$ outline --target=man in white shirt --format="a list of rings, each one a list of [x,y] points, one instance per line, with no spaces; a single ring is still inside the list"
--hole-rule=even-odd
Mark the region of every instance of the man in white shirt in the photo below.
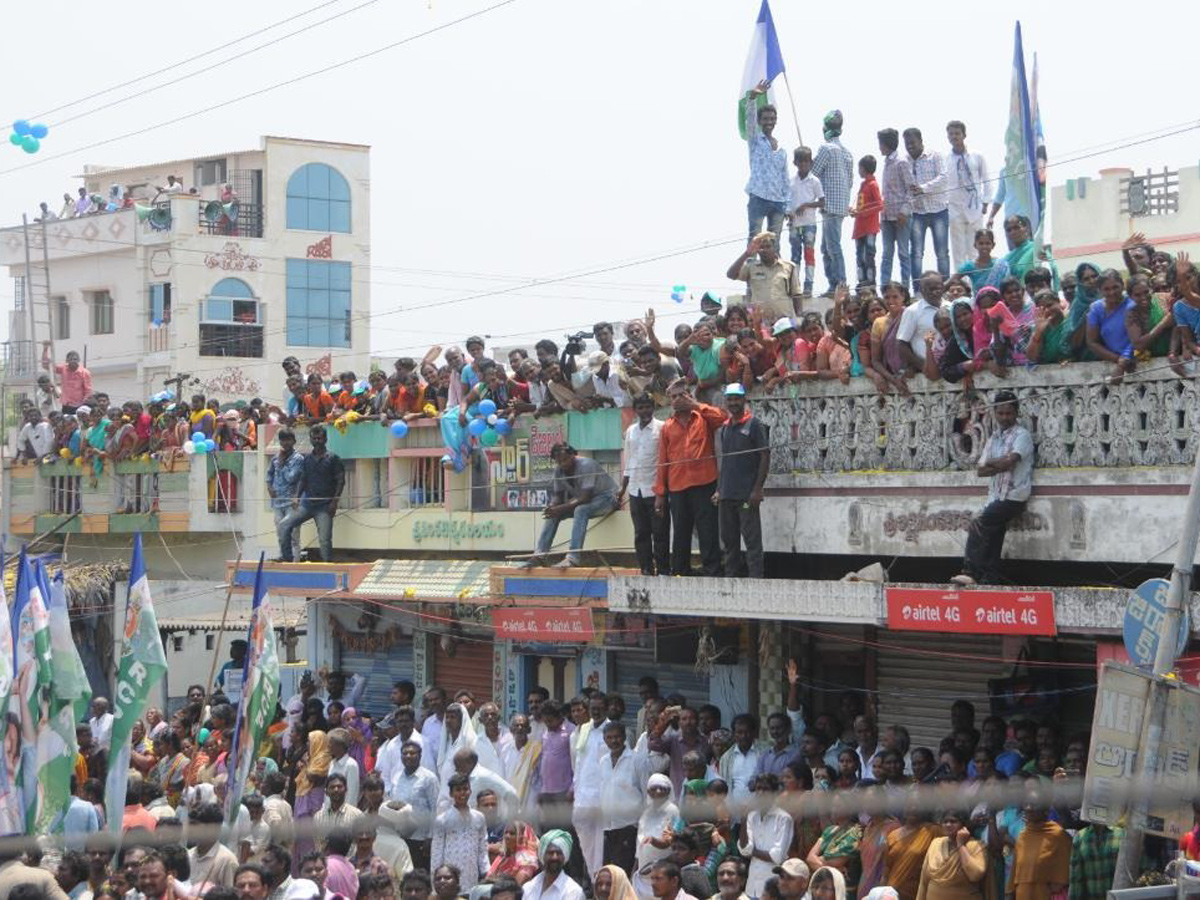
[[[346,780],[346,804],[357,807],[359,795],[360,773],[357,761],[348,754],[350,739],[349,732],[343,728],[335,728],[328,732],[328,747],[332,758],[327,775],[340,775]]]
[[[468,805],[472,809],[477,808],[477,799],[480,792],[489,790],[496,794],[500,802],[500,816],[505,819],[515,815],[519,805],[519,798],[514,788],[499,774],[478,764],[478,754],[472,749],[462,749],[454,754],[453,760],[455,773],[468,776],[470,783],[470,793]],[[438,813],[451,809],[453,804],[448,785],[443,783],[439,786]]]
[[[807,147],[797,147],[792,155],[797,171],[791,185],[791,196],[789,204],[791,261],[798,271],[803,265],[804,275],[803,297],[811,297],[815,271],[815,250],[817,231],[817,210],[823,207],[824,191],[819,179],[811,173],[813,163],[812,150]]]
[[[386,809],[404,814],[404,819],[398,820],[381,811],[381,815],[388,819],[407,842],[415,867],[429,871],[431,828],[436,815],[439,790],[437,777],[431,771],[420,766],[422,749],[414,742],[410,741],[404,744],[401,751],[402,765],[385,784],[387,798]]]
[[[423,749],[423,738],[415,727],[415,711],[410,705],[404,705],[397,708],[391,715],[397,733],[381,746],[376,758],[375,771],[380,773],[385,785],[389,783],[392,777],[401,768],[401,750],[404,743],[413,742]]]
[[[604,785],[602,780],[600,763],[605,748],[604,731],[607,721],[607,704],[602,695],[595,695],[589,700],[588,709],[590,720],[579,727],[575,734],[580,736],[573,761],[573,800],[572,822],[579,840],[581,853],[588,876],[592,877],[603,864],[604,834],[604,812],[600,803]]]
[[[54,450],[55,440],[55,435],[53,426],[43,418],[37,407],[31,407],[25,411],[25,422],[18,434],[17,446],[18,456],[30,460],[39,460],[47,456]]]
[[[437,772],[437,755],[440,742],[447,697],[444,689],[435,685],[427,690],[423,698],[428,713],[421,726],[422,743],[423,747],[421,765],[433,772]]]
[[[926,349],[925,335],[934,329],[934,319],[941,306],[943,290],[943,280],[939,273],[930,271],[923,274],[920,281],[921,290],[920,297],[904,309],[897,332],[898,347],[901,358],[910,375],[923,371]]]
[[[910,237],[911,275],[915,282],[922,268],[926,233],[932,232],[937,269],[944,279],[950,275],[948,228],[949,219],[945,169],[940,153],[925,150],[920,130],[911,126],[902,133],[908,157],[906,161],[912,172],[910,191],[913,212]]]
[[[651,394],[641,394],[634,399],[633,406],[638,420],[628,427],[624,436],[624,472],[617,500],[619,506],[628,493],[630,515],[634,530],[634,546],[642,575],[652,576],[657,573],[670,574],[670,517],[667,513],[657,517],[654,512],[656,471],[658,460],[660,437],[663,421],[654,417],[655,403]]]
[[[591,353],[588,358],[588,372],[590,373],[594,398],[597,406],[605,406],[624,407],[628,405],[628,398],[621,381],[619,371],[606,352],[599,350]],[[606,399],[612,403],[603,403]]]
[[[558,829],[553,829],[545,833],[539,841],[539,851],[538,855],[543,867],[539,873],[523,885],[523,900],[584,900],[585,895],[581,887],[565,873],[564,866],[573,848],[573,842],[568,832]]]
[[[93,716],[89,721],[94,744],[106,752],[110,751],[113,716],[109,711],[109,702],[107,698],[97,696],[92,703],[92,710]]]
[[[952,152],[946,162],[946,172],[949,207],[949,227],[953,272],[973,258],[975,232],[982,227],[984,212],[992,200],[993,190],[988,174],[987,162],[981,154],[968,151],[965,144],[966,126],[962,121],[954,120],[948,123],[946,130]]]
[[[756,740],[758,725],[756,718],[746,712],[734,717],[732,724],[734,743],[719,760],[720,775],[729,787],[728,805],[735,821],[745,816],[753,804],[753,779],[756,773],[761,752]]]
[[[217,886],[233,887],[234,875],[239,864],[237,856],[229,849],[217,840],[218,830],[225,819],[221,807],[215,803],[205,803],[190,813],[188,821],[190,825],[210,826],[197,831],[196,844],[187,852],[191,872],[190,880],[200,893]]]
[[[600,801],[603,835],[602,858],[604,864],[613,864],[625,871],[631,871],[635,860],[637,837],[637,824],[643,800],[645,780],[640,778],[633,752],[627,747],[625,726],[621,722],[611,721],[604,724],[603,735],[605,751],[600,754],[598,776],[601,786]]]
[[[512,735],[508,728],[501,723],[499,706],[490,701],[480,706],[478,715],[477,740],[487,740],[501,763],[501,770],[496,773],[511,783],[512,774],[519,762],[519,753],[516,748]]]
[[[327,714],[330,702],[337,701],[342,703],[344,707],[358,707],[366,688],[367,678],[360,674],[356,673],[351,676],[347,692],[346,675],[338,669],[329,673],[325,678],[326,692],[323,698]]]

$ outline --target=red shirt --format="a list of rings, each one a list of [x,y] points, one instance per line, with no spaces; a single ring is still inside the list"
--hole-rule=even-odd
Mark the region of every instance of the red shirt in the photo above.
[[[159,820],[142,805],[125,805],[122,821],[122,832],[127,831],[133,828],[142,828],[154,832]]]
[[[879,233],[881,229],[880,222],[880,215],[883,208],[883,201],[878,183],[874,175],[868,175],[861,183],[856,204],[857,212],[855,216],[852,237],[856,239],[862,237]]]
[[[72,371],[64,364],[56,364],[55,369],[61,380],[61,400],[64,405],[71,406],[79,406],[92,393],[92,379],[90,371],[81,365]]]
[[[719,408],[699,403],[696,409],[682,418],[675,415],[665,421],[660,433],[659,462],[656,477],[655,494],[661,498],[671,491],[681,491],[692,487],[716,482],[718,474],[714,446],[714,433],[727,419],[726,413]]]

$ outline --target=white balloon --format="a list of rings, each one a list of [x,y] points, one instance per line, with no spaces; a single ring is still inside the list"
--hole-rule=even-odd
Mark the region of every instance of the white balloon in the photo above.
[[[185,453],[192,456],[195,452],[195,445],[193,441],[189,439],[183,443],[182,448]]]
[[[498,420],[498,415],[494,413],[487,416],[487,421],[489,424],[494,426]]]

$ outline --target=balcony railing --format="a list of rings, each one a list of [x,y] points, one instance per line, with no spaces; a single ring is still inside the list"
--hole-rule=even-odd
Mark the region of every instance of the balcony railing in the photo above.
[[[264,221],[264,210],[262,205],[240,201],[230,204],[221,204],[218,200],[199,204],[199,232],[203,234],[259,238],[263,237]]]
[[[150,324],[147,328],[146,352],[151,353],[166,352],[170,348],[169,333],[169,324],[164,324],[158,325]]]
[[[930,383],[920,376],[909,381],[911,396],[879,396],[865,378],[847,385],[826,381],[790,386],[788,394],[752,396],[752,409],[771,429],[772,454],[771,471],[775,476],[807,471],[836,472],[884,470],[899,471],[930,471],[973,468],[994,424],[989,408],[998,390],[1013,390],[1020,402],[1019,421],[1033,432],[1039,467],[1109,467],[1189,465],[1196,454],[1200,391],[1195,380],[1180,380],[1157,358],[1116,386],[1107,382],[1111,364],[1087,363],[1013,371],[1006,380],[986,374],[977,376],[973,392],[945,382]]]

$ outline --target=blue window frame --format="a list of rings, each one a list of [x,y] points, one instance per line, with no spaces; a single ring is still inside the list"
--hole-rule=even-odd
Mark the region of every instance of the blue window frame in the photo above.
[[[289,179],[287,187],[287,229],[345,233],[351,233],[350,204],[350,190],[347,180],[337,171],[324,163],[308,163],[296,170]]]
[[[351,263],[342,261],[327,261],[307,259],[287,259],[286,264],[287,345],[292,346],[323,347],[351,347]]]

